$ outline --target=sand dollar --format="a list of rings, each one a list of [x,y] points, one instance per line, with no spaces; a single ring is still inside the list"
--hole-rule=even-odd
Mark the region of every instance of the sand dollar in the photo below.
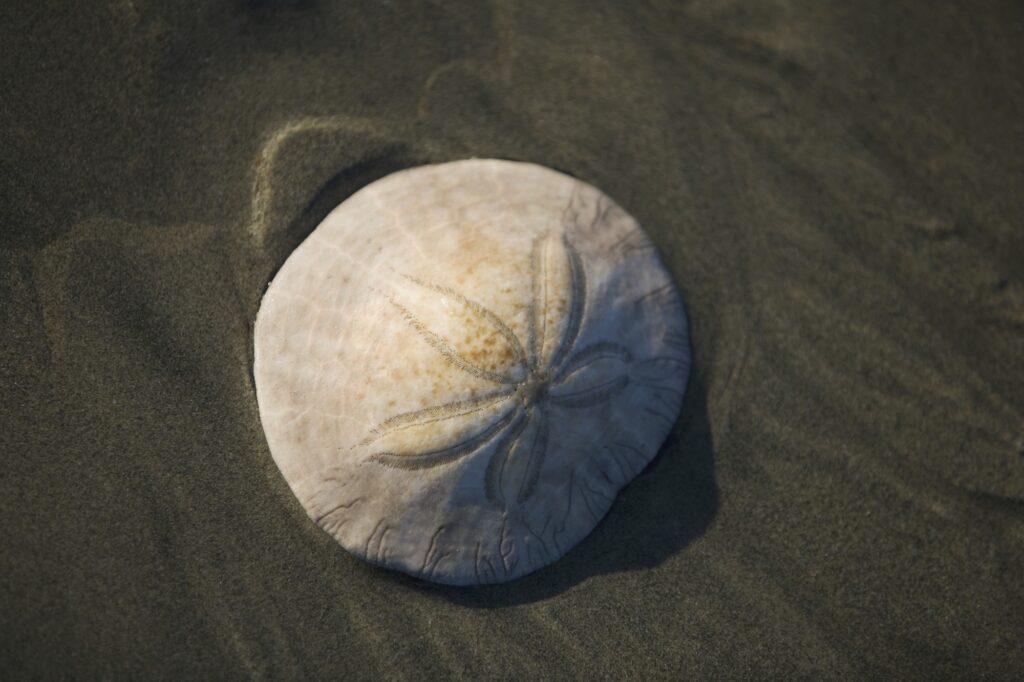
[[[678,416],[690,366],[687,323],[679,294],[650,241],[632,217],[598,190],[569,176],[532,164],[495,160],[467,160],[404,170],[370,184],[339,205],[290,256],[268,288],[255,323],[255,380],[261,419],[275,463],[312,520],[349,551],[366,560],[433,581],[454,584],[492,583],[513,579],[554,561],[592,531],[620,491],[653,457]]]

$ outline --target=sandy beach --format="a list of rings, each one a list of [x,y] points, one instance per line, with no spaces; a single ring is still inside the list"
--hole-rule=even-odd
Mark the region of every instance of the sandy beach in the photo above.
[[[241,679],[1020,679],[1024,672],[1024,17],[1023,6],[1008,2],[753,2],[359,3],[242,1],[189,7],[137,2],[11,3],[0,14],[0,404],[0,677],[22,678]],[[363,564],[311,523],[273,463],[260,423],[252,378],[253,322],[265,287],[286,258],[335,205],[368,183],[401,168],[470,157],[526,160],[561,170],[602,189],[639,220],[655,243],[687,302],[694,364],[682,415],[657,458],[620,496],[594,532],[556,564],[511,583],[485,588],[445,588]]]

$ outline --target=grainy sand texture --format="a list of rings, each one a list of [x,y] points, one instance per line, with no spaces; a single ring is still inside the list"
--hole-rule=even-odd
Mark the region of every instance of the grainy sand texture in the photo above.
[[[1024,674],[1024,57],[1024,6],[1014,2],[491,2],[9,2],[0,7],[0,674],[4,678],[514,679],[1019,678]],[[551,567],[506,585],[472,590],[434,586],[363,564],[310,522],[272,461],[259,420],[251,372],[253,320],[266,285],[289,254],[334,206],[365,184],[400,168],[475,156],[526,160],[565,171],[603,190],[639,220],[656,244],[688,303],[695,365],[681,418],[658,457],[622,494],[593,534]]]

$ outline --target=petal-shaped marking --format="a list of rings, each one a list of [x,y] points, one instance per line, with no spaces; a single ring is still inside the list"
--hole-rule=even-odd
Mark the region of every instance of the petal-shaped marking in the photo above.
[[[565,327],[560,343],[548,364],[548,369],[552,370],[558,368],[575,343],[579,332],[585,310],[586,290],[586,281],[585,272],[579,254],[566,237],[562,236],[562,243],[569,268],[569,302]]]
[[[503,505],[505,500],[502,490],[502,481],[511,451],[518,441],[529,420],[528,415],[520,413],[498,444],[488,463],[487,469],[485,473],[485,492],[487,499],[496,504]]]
[[[473,376],[499,384],[509,384],[514,383],[515,379],[510,373],[492,371],[481,367],[469,361],[454,349],[441,337],[430,330],[404,306],[390,297],[390,302],[397,308],[406,322],[432,347],[451,364]]]
[[[480,316],[490,323],[506,341],[516,363],[521,366],[525,365],[526,359],[523,347],[516,335],[496,314],[479,302],[469,299],[449,287],[427,282],[411,276],[405,276],[406,279],[424,288],[431,290],[456,301],[464,307]]]
[[[548,235],[535,240],[532,257],[532,297],[529,321],[529,355],[531,364],[534,368],[548,370],[555,369],[570,350],[578,334],[583,315],[586,295],[585,273],[579,255],[565,236],[559,237]]]
[[[385,420],[372,429],[372,434],[361,443],[362,446],[368,445],[396,432],[426,427],[442,422],[472,415],[477,419],[487,416],[479,414],[499,405],[515,393],[515,389],[511,387],[501,391],[476,398],[456,401],[433,407],[399,414]]]
[[[595,405],[605,401],[629,384],[628,364],[632,358],[627,349],[620,345],[608,342],[600,342],[591,345],[574,354],[565,364],[549,392],[549,400],[554,404],[562,407],[579,408]]]
[[[528,340],[530,364],[535,368],[540,366],[545,344],[548,339],[548,312],[551,305],[551,298],[555,293],[550,279],[549,262],[552,236],[545,236],[535,239],[531,255],[532,291],[531,308],[529,318],[529,336]]]
[[[481,448],[492,440],[514,421],[519,411],[519,407],[511,404],[500,417],[479,431],[462,439],[453,445],[423,450],[407,450],[378,452],[370,456],[371,460],[387,466],[404,469],[418,469],[429,468],[457,460]]]
[[[577,372],[586,370],[589,366],[606,360],[627,363],[631,361],[632,357],[628,350],[619,344],[608,342],[597,342],[586,347],[576,353],[566,362],[554,380],[556,386],[570,379]]]
[[[516,467],[522,469],[522,475],[517,495],[517,502],[521,504],[529,498],[535,489],[547,453],[548,441],[548,417],[544,405],[539,405],[531,416],[531,424],[534,430],[530,437],[519,449],[513,457],[517,461],[524,455],[526,462],[516,461]]]
[[[604,402],[627,386],[629,382],[628,376],[622,375],[589,385],[578,390],[571,390],[557,393],[553,390],[549,395],[549,399],[552,404],[568,408],[583,408],[593,406]]]
[[[521,504],[530,498],[536,487],[547,452],[549,436],[549,426],[546,408],[542,405],[537,405],[526,413],[521,421],[511,427],[492,457],[486,473],[485,489],[488,499],[500,505],[506,504],[507,493],[513,494],[517,503]]]

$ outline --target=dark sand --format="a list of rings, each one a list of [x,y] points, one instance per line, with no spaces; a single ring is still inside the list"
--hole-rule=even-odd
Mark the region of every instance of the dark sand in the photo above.
[[[0,9],[0,639],[1,676],[210,678],[635,677],[1021,678],[1024,667],[1024,8],[1019,2],[792,2],[592,3],[427,3],[211,2],[206,9],[169,10],[162,1],[4,3]],[[487,589],[444,589],[370,567],[347,554],[308,520],[273,464],[259,423],[251,375],[251,327],[263,289],[278,266],[332,206],[366,183],[400,167],[471,156],[532,160],[573,174],[608,192],[646,225],[683,290],[691,315],[696,367],[683,415],[657,461],[627,489],[595,532],[559,563],[515,583]]]

